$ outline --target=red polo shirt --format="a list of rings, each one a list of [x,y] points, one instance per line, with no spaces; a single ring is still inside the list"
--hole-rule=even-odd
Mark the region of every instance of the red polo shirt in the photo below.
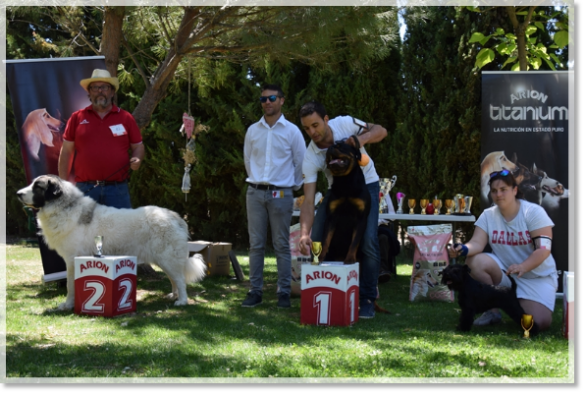
[[[103,119],[94,111],[91,105],[83,109],[73,113],[67,123],[63,139],[74,143],[76,152],[74,163],[75,181],[80,182],[100,180],[115,181],[122,181],[126,179],[129,168],[129,157],[130,144],[142,143],[142,139],[140,131],[132,115],[128,112],[114,105],[111,110]]]

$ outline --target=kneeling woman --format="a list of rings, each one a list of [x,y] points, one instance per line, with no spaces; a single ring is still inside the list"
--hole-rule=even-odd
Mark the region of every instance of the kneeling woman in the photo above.
[[[511,287],[511,283],[506,274],[514,275],[517,285],[517,297],[526,314],[532,315],[540,330],[545,330],[550,326],[554,309],[558,278],[555,261],[551,254],[553,222],[542,207],[520,198],[518,188],[513,176],[507,169],[490,174],[490,194],[495,206],[485,209],[476,222],[474,233],[470,241],[463,245],[455,245],[454,249],[449,250],[450,257],[467,256],[465,263],[470,267],[472,277],[483,283]],[[501,322],[501,313],[498,309],[487,311],[474,321],[474,325],[486,325]],[[489,243],[493,253],[483,253],[484,248]]]

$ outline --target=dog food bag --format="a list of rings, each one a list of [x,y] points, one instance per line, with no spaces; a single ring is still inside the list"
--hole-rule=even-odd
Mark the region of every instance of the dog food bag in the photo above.
[[[441,284],[441,278],[440,274],[445,267],[449,264],[449,258],[446,246],[449,242],[451,238],[452,228],[451,224],[441,224],[439,225],[417,226],[409,226],[407,229],[408,236],[410,241],[415,247],[413,262],[413,269],[411,278],[409,300],[412,301],[420,301],[425,300],[454,302],[454,292],[445,285]]]
[[[311,264],[312,256],[308,256],[301,254],[299,247],[300,233],[301,235],[300,222],[290,227],[289,243],[291,254],[291,294],[300,296],[301,292],[301,264]]]

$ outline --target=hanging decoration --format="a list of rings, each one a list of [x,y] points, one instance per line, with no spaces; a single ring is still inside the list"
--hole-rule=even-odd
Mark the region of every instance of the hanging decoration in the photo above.
[[[184,113],[182,119],[183,121],[179,131],[181,134],[186,136],[186,147],[183,153],[183,159],[185,163],[181,189],[185,196],[185,201],[187,201],[187,195],[190,191],[191,186],[190,173],[191,168],[193,167],[197,160],[196,155],[196,137],[202,132],[208,132],[210,127],[199,123],[196,127],[195,124],[195,120],[190,111],[191,106],[190,101],[191,80],[190,71],[191,67],[189,58],[188,71],[188,110]]]

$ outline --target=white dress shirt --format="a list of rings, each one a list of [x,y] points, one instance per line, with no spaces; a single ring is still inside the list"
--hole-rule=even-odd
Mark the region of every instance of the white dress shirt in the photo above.
[[[244,158],[247,175],[246,182],[256,184],[268,184],[280,187],[291,187],[295,190],[299,190],[303,183],[302,174],[302,164],[306,149],[302,133],[296,125],[288,121],[283,114],[271,128],[266,122],[263,116],[260,120],[249,127],[245,136],[244,151]]]

